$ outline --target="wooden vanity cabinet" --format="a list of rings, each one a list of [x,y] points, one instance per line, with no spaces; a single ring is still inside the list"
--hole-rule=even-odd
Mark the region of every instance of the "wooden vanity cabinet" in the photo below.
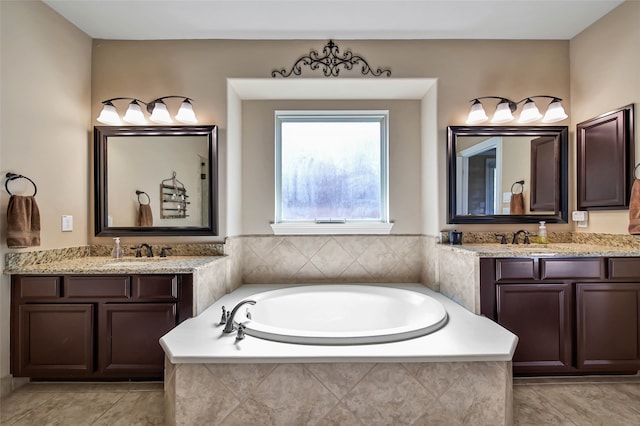
[[[192,275],[167,274],[163,275],[112,275],[12,276],[11,370],[14,376],[41,379],[115,379],[163,378],[164,354],[158,339],[178,324],[192,315]]]
[[[484,258],[480,260],[481,313],[518,335],[519,341],[513,360],[514,373],[521,375],[610,373],[634,373],[640,369],[640,258],[608,258],[592,257],[570,258],[531,258]]]

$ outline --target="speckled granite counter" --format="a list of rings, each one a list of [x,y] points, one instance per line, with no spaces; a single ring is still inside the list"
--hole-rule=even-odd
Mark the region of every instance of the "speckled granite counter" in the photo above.
[[[508,244],[474,244],[452,245],[441,245],[441,249],[459,253],[472,254],[478,257],[528,257],[533,256],[548,257],[552,256],[557,257],[590,257],[613,256],[629,257],[630,256],[640,256],[640,249],[633,247],[622,247],[603,245],[569,243],[552,243],[548,244],[520,244],[516,245]]]
[[[157,257],[151,258],[144,258],[127,257],[120,259],[108,257],[85,256],[76,258],[41,264],[22,265],[5,269],[4,274],[134,274],[181,273],[192,273],[224,258],[224,256],[172,256],[164,258]]]

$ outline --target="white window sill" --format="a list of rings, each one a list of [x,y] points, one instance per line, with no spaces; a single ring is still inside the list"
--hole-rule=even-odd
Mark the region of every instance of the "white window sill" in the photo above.
[[[327,223],[319,224],[311,222],[296,222],[294,223],[285,223],[271,224],[274,235],[330,235],[335,234],[342,235],[365,234],[390,234],[394,223],[368,222],[338,223]]]

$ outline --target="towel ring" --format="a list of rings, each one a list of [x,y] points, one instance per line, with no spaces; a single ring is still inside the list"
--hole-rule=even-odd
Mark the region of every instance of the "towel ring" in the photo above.
[[[12,196],[15,194],[12,194],[8,187],[8,183],[11,181],[18,179],[25,179],[29,181],[33,186],[34,188],[34,192],[32,196],[35,196],[37,193],[37,187],[33,180],[27,177],[22,175],[9,172],[6,175],[5,188],[9,195]]]
[[[524,185],[525,181],[524,180],[520,180],[513,183],[511,187],[511,193],[513,194],[517,194],[515,193],[514,192],[514,186],[519,185],[521,185],[520,192],[518,193],[522,193],[524,189]]]
[[[633,175],[635,179],[639,179],[636,173],[638,168],[640,167],[640,163],[638,163],[635,167],[633,171]]]
[[[149,205],[150,203],[150,199],[149,195],[145,192],[144,191],[136,190],[136,193],[138,197],[138,200],[139,204],[144,205]],[[148,200],[147,203],[142,203],[141,198],[140,200],[141,195],[145,195],[146,196]]]

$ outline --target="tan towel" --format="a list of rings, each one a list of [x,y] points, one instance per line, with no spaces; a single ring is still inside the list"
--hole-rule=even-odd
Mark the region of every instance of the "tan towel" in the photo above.
[[[151,208],[149,204],[140,204],[139,209],[138,215],[136,219],[136,226],[143,227],[153,227],[153,221],[152,212]]]
[[[640,180],[636,179],[632,186],[629,207],[629,223],[628,230],[629,234],[634,235],[640,234]]]
[[[7,246],[10,248],[22,248],[40,246],[40,213],[34,196],[24,196],[12,195],[9,200],[7,211]]]
[[[510,201],[510,214],[525,214],[523,193],[519,193],[515,194],[512,193]]]

